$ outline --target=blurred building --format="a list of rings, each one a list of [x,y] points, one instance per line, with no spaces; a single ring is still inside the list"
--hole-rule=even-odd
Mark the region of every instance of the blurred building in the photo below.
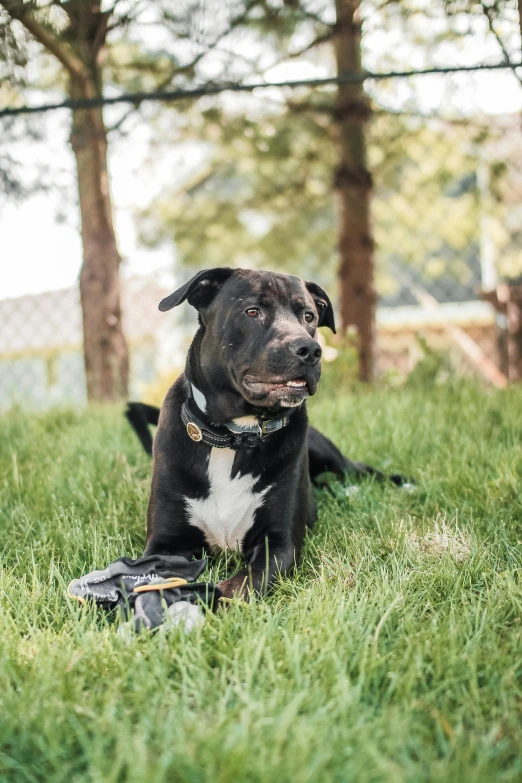
[[[86,400],[86,390],[82,346],[82,320],[79,289],[75,287],[0,301],[0,409],[5,409],[15,403],[36,409],[58,404],[83,404]],[[151,278],[138,277],[122,281],[122,304],[124,316],[124,327],[130,354],[130,395],[138,399],[147,385],[155,380],[160,373],[175,366],[183,367],[188,339],[187,334],[193,331],[193,325],[179,317],[168,317],[158,311],[158,302],[171,291],[156,284]]]

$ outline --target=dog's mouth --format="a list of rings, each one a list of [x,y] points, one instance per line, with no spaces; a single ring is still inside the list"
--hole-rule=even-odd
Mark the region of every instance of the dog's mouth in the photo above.
[[[252,376],[248,375],[243,378],[243,385],[249,397],[257,401],[264,398],[268,398],[272,404],[278,402],[289,407],[300,404],[310,393],[308,381],[302,378],[265,380]]]

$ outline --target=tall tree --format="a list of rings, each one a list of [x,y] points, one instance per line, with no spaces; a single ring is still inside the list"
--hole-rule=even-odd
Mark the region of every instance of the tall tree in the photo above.
[[[80,280],[83,325],[85,368],[89,400],[106,401],[127,395],[129,371],[128,350],[122,327],[119,271],[121,260],[114,231],[107,165],[107,133],[101,108],[74,109],[70,141],[77,167],[83,258]],[[102,12],[99,0],[66,0],[55,4],[55,11],[62,13],[57,26],[52,25],[35,4],[16,0],[2,0],[1,4],[12,18],[22,24],[29,34],[60,64],[66,79],[68,95],[74,99],[86,99],[101,95],[103,91],[103,77],[102,62],[110,22],[115,6]]]
[[[207,115],[215,139],[221,125],[237,130],[236,146],[248,146],[248,140],[240,139],[246,130],[258,146],[261,170],[255,176],[258,186],[257,194],[263,193],[273,238],[277,233],[276,228],[285,226],[285,214],[278,204],[285,189],[290,194],[292,220],[286,220],[286,227],[295,229],[300,221],[308,226],[324,226],[323,214],[330,209],[332,179],[336,190],[338,203],[337,272],[342,330],[355,329],[358,345],[360,379],[370,381],[374,373],[376,297],[374,279],[374,244],[371,219],[372,180],[367,161],[367,124],[370,118],[370,103],[361,83],[339,83],[335,99],[331,90],[323,93],[317,99],[312,90],[301,93],[299,98],[290,97],[286,104],[287,131],[278,120],[273,136],[260,141],[256,127],[222,117],[216,120],[215,112]],[[307,0],[288,0],[282,4],[268,0],[263,4],[263,14],[255,20],[256,29],[264,35],[265,46],[273,51],[273,61],[301,58],[322,46],[323,62],[335,62],[337,74],[362,73],[361,37],[362,31],[360,0],[324,0],[318,3]],[[300,239],[303,250],[303,227],[296,236],[277,240],[279,247],[287,247],[291,256],[285,265],[292,264]],[[216,210],[233,232],[244,232],[243,222],[219,209],[220,196],[217,192]],[[272,193],[261,173],[268,167],[263,158],[274,159],[274,154],[280,156],[278,171],[271,168]],[[318,266],[330,261],[330,248],[325,243],[316,261]],[[310,147],[303,157],[300,142],[307,133]],[[323,188],[325,162],[329,169],[330,187]],[[301,266],[310,267],[309,252],[302,252]],[[315,194],[307,193],[307,185],[315,179]],[[259,255],[253,242],[251,259]],[[293,40],[306,42],[297,50]],[[241,161],[235,161],[236,170],[241,170]],[[186,218],[181,215],[181,226],[186,225]],[[256,121],[262,130],[262,121],[259,116]],[[221,165],[218,179],[224,179]],[[224,130],[223,141],[231,135]],[[298,204],[300,216],[293,210]],[[311,206],[317,210],[313,219]],[[253,199],[246,197],[245,206]],[[289,162],[288,155],[296,156]]]
[[[218,148],[217,165],[189,194],[190,211],[178,192],[175,199],[163,199],[161,210],[151,209],[146,222],[149,239],[174,233],[180,261],[200,261],[206,241],[206,258],[219,260],[223,255],[262,264],[272,256],[275,264],[309,269],[317,264],[320,274],[329,275],[334,245],[338,248],[339,301],[343,328],[355,327],[359,343],[361,379],[370,380],[373,374],[375,321],[374,240],[371,217],[373,191],[370,167],[378,176],[379,157],[390,158],[382,134],[398,135],[397,146],[403,156],[405,135],[417,132],[407,117],[384,120],[370,146],[371,168],[368,163],[367,145],[372,141],[369,97],[360,83],[342,83],[336,88],[279,93],[279,105],[271,117],[270,100],[257,105],[257,112],[246,112],[246,98],[237,101],[240,110],[230,111],[230,103],[216,101],[210,112],[197,103],[190,122],[190,111],[183,123],[188,138],[198,137]],[[101,91],[103,78],[135,89],[168,86],[181,72],[189,78],[178,86],[190,84],[196,67],[228,30],[243,28],[247,37],[241,46],[229,40],[221,55],[220,69],[214,58],[211,71],[198,73],[199,81],[225,75],[231,81],[261,73],[280,62],[311,56],[339,74],[361,72],[362,26],[361,7],[365,15],[364,40],[368,40],[368,30],[379,28],[379,35],[393,27],[392,46],[365,49],[365,62],[375,69],[405,65],[412,51],[428,52],[448,35],[434,36],[429,21],[442,13],[447,0],[428,5],[422,0],[378,0],[309,0],[189,0],[130,3],[114,1],[111,8],[102,11],[88,0],[56,0],[46,7],[63,11],[60,32],[46,24],[35,4],[20,0],[0,0],[36,36],[27,23],[35,19],[88,72],[91,91]],[[162,32],[192,49],[183,64],[170,55],[151,52],[133,65],[136,38],[115,57],[113,45],[107,46],[107,32],[129,20],[129,9],[144,8],[161,22]],[[90,183],[91,159],[96,165],[107,154],[102,112],[78,111],[79,125],[73,124],[72,142],[77,144],[79,178]],[[370,88],[377,116],[386,97],[402,111],[406,100],[394,94],[396,83],[381,83]],[[394,15],[408,21],[420,15],[426,39],[419,42],[415,31],[409,47]],[[85,82],[41,39],[69,75],[69,94],[85,94]],[[331,180],[336,186],[338,206],[337,241],[331,219]],[[388,251],[387,237],[383,235],[381,218],[377,227],[381,256]],[[78,27],[87,7],[91,14],[81,25],[92,33],[79,35]],[[80,141],[94,137],[89,158]],[[166,216],[167,230],[157,228],[160,215]],[[390,250],[404,256],[404,242]],[[171,117],[161,124],[161,132],[173,124]],[[413,111],[419,110],[419,99],[412,95]],[[257,227],[253,233],[248,229],[253,216]],[[443,236],[452,233],[450,220]],[[394,237],[399,228],[391,220]]]
[[[147,0],[140,2],[113,0],[56,0],[43,4],[29,0],[0,0],[0,4],[14,25],[21,24],[27,36],[59,66],[54,86],[64,87],[68,98],[81,100],[101,96],[108,83],[134,91],[190,85],[199,75],[196,70],[234,30],[246,22],[251,11],[262,4],[262,0],[231,0],[224,5],[217,0],[183,0],[174,4],[168,0]],[[85,366],[89,400],[106,401],[126,396],[129,373],[128,349],[123,331],[120,295],[120,258],[114,228],[107,162],[108,133],[102,108],[73,109],[70,141],[76,164],[83,250],[83,262],[80,276]],[[232,54],[224,52],[213,62],[233,77],[234,70],[230,65],[235,56],[232,46]],[[5,25],[0,31],[0,43],[7,41],[13,51],[16,39]],[[122,114],[120,125],[135,109],[131,107]],[[154,36],[163,42],[161,48],[154,45]]]
[[[431,111],[423,80],[393,80],[367,84],[348,82],[323,90],[305,90],[279,95],[279,103],[249,103],[248,118],[224,106],[198,114],[188,133],[214,143],[215,155],[199,181],[191,181],[180,198],[164,192],[146,213],[142,233],[151,243],[173,236],[181,259],[196,264],[202,255],[219,263],[250,263],[319,274],[327,285],[332,283],[333,247],[337,244],[340,311],[343,329],[354,327],[358,338],[360,378],[370,380],[374,371],[375,345],[376,274],[380,276],[381,292],[391,296],[398,286],[391,270],[403,264],[426,268],[427,278],[444,278],[450,290],[454,279],[465,288],[471,273],[471,258],[476,255],[477,200],[474,175],[476,161],[470,151],[488,140],[471,122],[468,130],[459,122],[451,91],[438,109],[442,123],[419,114]],[[403,70],[414,62],[427,66],[447,64],[448,46],[453,46],[455,64],[466,38],[480,49],[488,38],[479,9],[468,10],[468,0],[456,0],[458,19],[446,15],[448,0],[432,3],[416,0],[348,0],[288,0],[282,3],[266,1],[258,24],[277,57],[286,62],[309,55],[332,73],[334,63],[338,74],[362,72],[361,51],[370,70]],[[503,261],[511,265],[517,246],[500,214],[508,209],[508,203],[499,204],[495,215]],[[335,227],[331,210],[331,180],[337,187],[338,219]],[[503,132],[491,126],[491,138]]]
[[[343,330],[353,325],[357,333],[360,378],[364,381],[372,381],[374,371],[375,320],[376,298],[374,279],[374,243],[371,219],[372,178],[368,168],[367,153],[366,126],[370,116],[370,107],[361,82],[339,83],[335,109],[339,154],[339,160],[335,175],[335,181],[339,202],[339,253],[340,311]],[[360,0],[335,0],[336,18],[334,44],[338,75],[361,73],[361,27]]]

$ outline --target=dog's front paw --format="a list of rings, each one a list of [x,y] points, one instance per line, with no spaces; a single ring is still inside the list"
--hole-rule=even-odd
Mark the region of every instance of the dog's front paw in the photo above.
[[[223,598],[230,600],[236,598],[247,601],[249,596],[248,580],[248,576],[244,574],[238,574],[217,584],[221,592]]]

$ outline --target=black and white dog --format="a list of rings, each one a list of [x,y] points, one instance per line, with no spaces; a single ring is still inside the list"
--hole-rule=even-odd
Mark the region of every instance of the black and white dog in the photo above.
[[[200,325],[189,350],[186,369],[169,390],[161,410],[137,403],[129,404],[127,415],[146,449],[154,452],[153,474],[148,513],[146,554],[176,554],[199,557],[203,548],[238,549],[247,567],[219,585],[226,598],[266,590],[277,575],[287,573],[299,560],[306,530],[314,525],[318,514],[310,480],[323,472],[368,474],[383,477],[368,465],[347,460],[330,440],[308,425],[305,400],[316,393],[321,373],[321,348],[316,338],[319,325],[335,330],[333,308],[323,288],[294,276],[241,269],[218,268],[197,273],[190,281],[159,304],[164,312],[186,301],[198,310]],[[159,424],[153,446],[147,424]],[[391,476],[391,480],[400,485],[401,476]]]

